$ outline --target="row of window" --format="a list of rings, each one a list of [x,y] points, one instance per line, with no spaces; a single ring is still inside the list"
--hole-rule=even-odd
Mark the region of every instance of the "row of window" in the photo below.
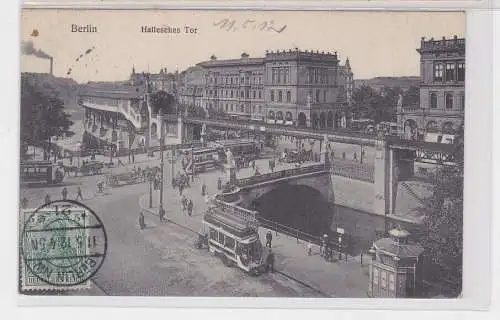
[[[465,62],[448,62],[444,63],[442,62],[438,62],[434,64],[434,82],[440,82],[461,81],[465,81]]]
[[[454,97],[453,93],[447,92],[449,93],[445,93],[445,109],[453,109],[454,107]],[[436,92],[431,92],[430,95],[430,108],[433,109],[437,109],[438,107],[438,97]],[[460,110],[464,110],[465,104],[465,97],[462,93],[459,96],[459,108]]]
[[[224,107],[225,106],[225,110],[227,112],[234,112],[249,113],[250,111],[250,107],[247,106],[246,110],[245,112],[245,107],[244,105],[240,105],[238,111],[238,106],[239,105],[230,103],[232,104],[227,103],[224,105],[224,104],[221,103],[219,106],[219,110],[221,110],[223,105]],[[255,114],[257,113],[257,109],[258,110],[258,114],[262,114],[262,106],[258,106],[258,109],[257,108],[256,106],[252,106],[252,113]]]
[[[253,77],[245,76],[240,77],[234,76],[236,77],[209,77],[208,79],[208,83],[211,84],[243,84],[262,84],[262,76],[251,76]]]
[[[290,81],[290,67],[273,67],[271,73],[272,71],[272,76],[271,80],[272,84],[288,84]]]
[[[309,84],[329,84],[328,69],[324,68],[307,68],[306,75],[306,83]]]
[[[113,106],[117,106],[120,104],[121,100],[122,99],[116,99],[103,97],[99,97],[85,96],[87,97],[83,98],[83,101],[90,103],[99,104],[103,104]]]
[[[220,97],[235,98],[246,98],[251,99],[249,98],[253,97],[253,99],[262,99],[262,91],[260,90],[251,90],[253,91],[248,90],[244,91],[244,90],[239,91],[237,90],[220,90]],[[207,88],[206,92],[206,96],[211,97],[217,97],[219,91],[217,90],[208,90]],[[250,94],[252,91],[252,95]]]

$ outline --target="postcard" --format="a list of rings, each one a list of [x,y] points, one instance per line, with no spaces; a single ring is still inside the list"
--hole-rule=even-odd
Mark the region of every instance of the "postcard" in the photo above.
[[[19,225],[19,294],[34,296],[76,296],[365,298],[458,298],[462,290],[464,170],[464,125],[466,118],[466,17],[464,12],[349,11],[93,10],[22,9],[21,16],[21,89]]]

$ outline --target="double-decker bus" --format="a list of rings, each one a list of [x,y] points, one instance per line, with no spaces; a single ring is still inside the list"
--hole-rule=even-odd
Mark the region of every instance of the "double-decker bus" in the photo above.
[[[225,162],[226,160],[226,156],[225,152],[229,149],[233,155],[235,159],[244,159],[253,160],[259,157],[260,153],[260,147],[259,142],[255,140],[245,139],[235,139],[233,140],[222,140],[214,142],[211,146],[217,149],[220,161]]]
[[[197,148],[192,150],[191,153],[192,160],[191,164],[193,172],[202,172],[208,169],[214,168],[218,166],[219,160],[219,153],[216,148],[212,148],[208,147],[209,148]]]
[[[61,166],[54,164],[50,161],[43,161],[31,160],[29,161],[22,161],[20,165],[20,182],[28,184],[32,183],[33,184],[39,183],[50,184],[54,184],[62,182],[64,175],[64,171]]]
[[[201,240],[197,242],[197,247],[200,248],[202,243],[206,244],[210,252],[221,258],[222,262],[228,266],[235,265],[239,268],[253,275],[261,274],[265,270],[264,261],[264,250],[257,231],[257,226],[240,214],[232,213],[217,207],[211,207],[203,217],[201,232],[199,236]]]

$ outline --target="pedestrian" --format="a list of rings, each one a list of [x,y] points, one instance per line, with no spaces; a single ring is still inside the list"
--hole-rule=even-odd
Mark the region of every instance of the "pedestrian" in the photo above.
[[[131,153],[132,159],[132,163],[135,163],[135,157],[133,149]]]
[[[269,229],[266,234],[266,247],[267,247],[271,248],[272,237],[272,233]]]
[[[118,156],[117,161],[117,166],[121,166],[119,165],[124,166],[126,166],[124,164]]]
[[[346,153],[344,152],[342,152],[342,159],[345,160],[346,160]]]
[[[308,242],[307,251],[308,256],[311,256],[312,252],[312,246],[311,242]]]
[[[21,203],[22,207],[23,208],[27,208],[28,206],[28,200],[26,196],[25,195],[22,199]]]
[[[179,195],[182,196],[184,187],[183,183],[180,183],[179,186]]]
[[[51,201],[50,195],[47,193],[45,197],[44,202],[46,204],[50,203]]]
[[[220,190],[222,189],[222,181],[220,177],[218,177],[217,184],[217,189]]]
[[[204,197],[206,193],[206,186],[203,182],[201,192],[202,197]]]
[[[143,212],[140,212],[139,215],[139,220],[138,218],[140,230],[144,230],[146,227],[144,216]]]
[[[77,195],[75,201],[76,201],[80,200],[78,199],[83,200],[83,198],[82,191],[80,186],[78,186],[77,189]]]
[[[187,206],[187,199],[184,195],[181,197],[181,201],[182,211],[185,212],[186,212]]]
[[[160,222],[165,222],[165,210],[162,206],[159,212]]]
[[[320,256],[323,257],[326,255],[326,250],[328,238],[328,235],[326,234],[324,234],[322,238],[322,241],[320,249]]]
[[[356,163],[357,161],[357,152],[354,152],[353,157],[353,159]]]
[[[68,188],[64,187],[61,192],[62,198],[64,200],[66,200],[67,196],[67,189]]]
[[[255,160],[252,160],[252,168],[255,172]]]
[[[192,215],[193,207],[193,205],[194,207],[193,202],[191,198],[188,203],[187,210],[188,208],[188,215],[190,216]]]
[[[272,253],[272,249],[269,249],[268,254],[266,258],[266,272],[269,272],[274,273],[274,269],[275,257],[273,251]]]

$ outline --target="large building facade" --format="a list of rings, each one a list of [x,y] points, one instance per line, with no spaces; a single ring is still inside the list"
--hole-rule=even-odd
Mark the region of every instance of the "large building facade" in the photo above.
[[[351,100],[353,85],[353,76],[348,60],[345,65],[341,65],[337,53],[302,51],[297,49],[285,51],[267,52],[264,58],[251,58],[244,52],[239,59],[219,60],[213,55],[210,60],[198,64],[203,70],[203,106],[208,109],[213,109],[243,118],[273,123],[312,127],[317,128],[332,128],[341,126],[345,109]]]
[[[448,142],[444,140],[452,140],[455,133],[463,125],[465,104],[465,39],[456,37],[449,39],[433,40],[421,39],[421,46],[417,50],[420,55],[420,75],[421,79],[420,90],[420,102],[418,106],[406,106],[398,105],[398,121],[406,139],[422,139],[435,142]]]

